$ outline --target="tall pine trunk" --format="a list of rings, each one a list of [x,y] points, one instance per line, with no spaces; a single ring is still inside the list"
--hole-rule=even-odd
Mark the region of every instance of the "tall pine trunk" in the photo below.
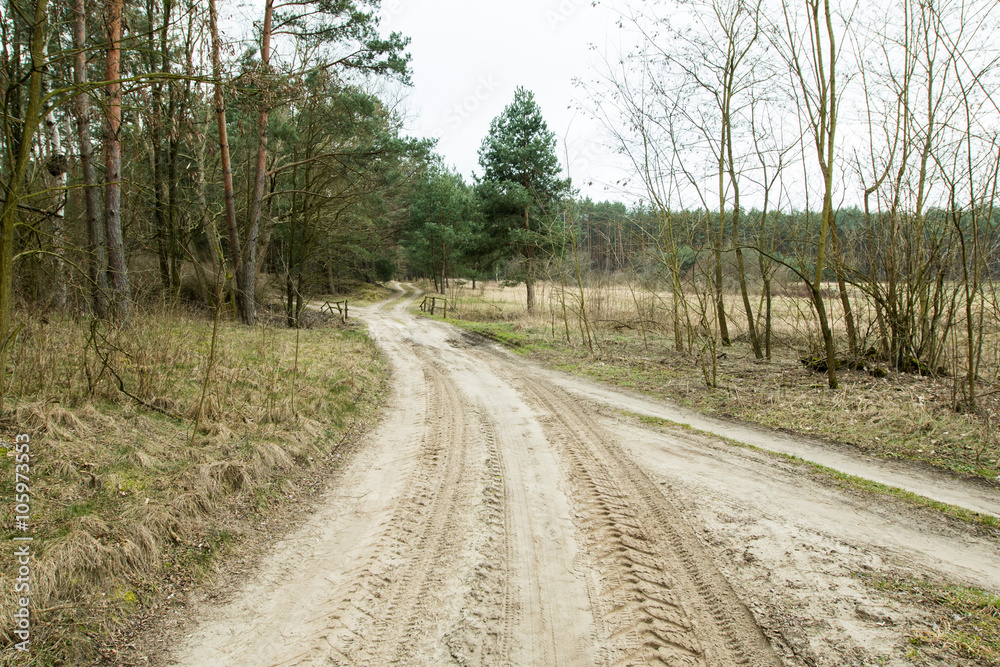
[[[267,174],[266,166],[269,111],[265,94],[263,90],[268,84],[273,0],[266,0],[264,20],[261,39],[261,77],[260,82],[262,98],[258,112],[258,122],[257,151],[255,173],[250,209],[248,213],[246,243],[237,277],[238,308],[242,321],[247,324],[255,324],[257,317],[256,313],[255,292],[257,261],[257,247],[263,208],[263,203]]]
[[[108,42],[106,64],[106,91],[107,99],[105,153],[106,182],[105,217],[108,263],[112,293],[111,310],[113,318],[120,323],[127,323],[131,315],[132,303],[131,291],[125,258],[121,216],[121,164],[122,154],[120,134],[121,118],[120,51],[121,45],[123,0],[107,0],[105,17]]]
[[[92,307],[95,316],[102,319],[106,318],[108,313],[108,286],[107,279],[108,261],[106,249],[106,235],[93,153],[91,134],[91,123],[88,94],[83,91],[88,80],[86,46],[86,15],[85,0],[73,0],[74,26],[74,47],[76,51],[74,63],[74,81],[81,91],[75,98],[74,113],[78,136],[80,159],[84,188],[85,213],[88,242],[88,272]]]

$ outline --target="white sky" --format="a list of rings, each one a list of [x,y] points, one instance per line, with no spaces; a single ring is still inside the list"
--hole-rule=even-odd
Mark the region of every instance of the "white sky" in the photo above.
[[[605,146],[603,127],[578,108],[578,101],[585,101],[585,93],[572,85],[573,77],[590,78],[593,67],[599,67],[606,52],[617,53],[616,41],[619,33],[612,11],[587,0],[507,0],[503,2],[475,0],[382,0],[382,32],[396,31],[411,38],[413,85],[407,96],[408,121],[406,131],[413,136],[439,138],[437,150],[447,162],[468,178],[479,172],[478,150],[492,120],[513,100],[514,90],[519,85],[533,91],[549,127],[559,139],[558,153],[565,170],[566,152],[562,139],[567,140],[571,176],[576,187],[596,200],[617,198],[612,186],[618,172],[609,166],[615,158]]]

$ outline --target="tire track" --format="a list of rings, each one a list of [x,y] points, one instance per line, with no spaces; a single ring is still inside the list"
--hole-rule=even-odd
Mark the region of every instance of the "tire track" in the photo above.
[[[359,611],[361,623],[350,629],[353,639],[340,651],[349,665],[412,664],[415,655],[432,656],[436,650],[434,639],[441,636],[440,627],[448,623],[456,605],[453,595],[448,595],[458,587],[446,583],[445,579],[461,575],[462,552],[474,518],[475,476],[470,474],[476,466],[468,451],[475,443],[468,437],[465,411],[456,387],[432,364],[424,363],[424,373],[428,387],[428,403],[424,434],[419,449],[419,461],[410,483],[411,490],[400,502],[379,548],[373,550],[372,562],[354,587],[349,604]]]
[[[597,575],[593,590],[608,664],[619,665],[652,664],[675,665],[774,665],[781,664],[749,613],[707,556],[679,513],[639,469],[621,454],[609,433],[598,427],[582,409],[562,392],[522,377],[513,381],[532,403],[544,407],[546,433],[558,445],[571,472],[571,493],[578,509],[576,525],[585,539],[589,560]]]
[[[251,585],[234,612],[205,631],[188,656],[213,656],[180,664],[277,665],[459,665],[496,667],[542,665],[667,665],[714,666],[778,664],[760,632],[676,510],[575,400],[489,353],[465,347],[450,327],[410,316],[405,310],[413,296],[385,302],[368,313],[371,331],[393,363],[396,385],[393,411],[370,445],[371,456],[357,461],[354,475],[324,512],[334,519],[315,522],[276,554],[275,563],[298,563]]]
[[[491,442],[496,442],[496,470],[503,480],[504,496],[503,513],[506,532],[508,595],[516,606],[498,632],[506,632],[511,665],[597,665],[596,643],[597,633],[588,593],[587,572],[581,559],[582,547],[571,515],[573,508],[565,490],[568,482],[556,448],[546,438],[536,409],[492,368],[467,351],[463,339],[454,337],[454,331],[429,321],[420,340],[426,341],[438,362],[449,367],[449,372],[465,395],[481,407]]]
[[[444,636],[450,656],[458,664],[464,666],[504,666],[513,664],[510,659],[514,617],[518,609],[515,587],[510,569],[513,558],[507,507],[508,500],[504,478],[502,453],[498,445],[495,430],[484,414],[480,411],[480,430],[484,434],[488,453],[482,483],[482,502],[476,520],[483,533],[477,546],[478,560],[468,592],[463,603],[463,616],[456,628]]]

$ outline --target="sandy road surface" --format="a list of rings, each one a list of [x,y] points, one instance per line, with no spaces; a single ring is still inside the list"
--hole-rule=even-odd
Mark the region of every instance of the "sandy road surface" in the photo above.
[[[912,492],[930,499],[966,508],[979,513],[1000,517],[1000,485],[991,485],[984,481],[963,480],[943,475],[927,467],[882,459],[860,457],[855,451],[846,451],[824,442],[713,418],[673,405],[614,388],[610,388],[553,370],[538,368],[536,373],[574,395],[631,412],[665,419],[770,451],[788,454],[846,473]]]
[[[866,590],[852,574],[859,571],[905,571],[1000,588],[997,544],[942,520],[922,518],[919,525],[887,506],[874,507],[807,478],[793,465],[753,451],[732,448],[702,436],[641,428],[609,407],[583,383],[575,387],[448,325],[407,314],[410,299],[397,299],[369,309],[362,316],[394,367],[394,390],[385,420],[357,452],[314,514],[269,551],[255,575],[223,605],[202,603],[169,665],[748,665],[853,664],[875,655],[901,665],[904,628],[920,622],[919,611],[893,607]]]

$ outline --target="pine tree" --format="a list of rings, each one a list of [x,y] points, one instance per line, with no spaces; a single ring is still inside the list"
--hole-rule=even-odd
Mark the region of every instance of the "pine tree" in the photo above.
[[[410,228],[403,234],[402,244],[411,268],[436,277],[441,295],[445,293],[446,280],[449,274],[458,277],[458,272],[466,268],[469,253],[475,252],[478,235],[478,223],[474,198],[460,175],[434,164],[417,187],[410,208]]]
[[[483,169],[480,189],[488,222],[495,242],[508,253],[519,255],[524,259],[521,276],[527,287],[527,310],[534,311],[534,276],[537,254],[551,248],[560,199],[569,183],[559,178],[561,169],[555,153],[556,141],[530,91],[520,87],[515,92],[514,100],[491,124],[490,130],[479,151],[479,162]]]

